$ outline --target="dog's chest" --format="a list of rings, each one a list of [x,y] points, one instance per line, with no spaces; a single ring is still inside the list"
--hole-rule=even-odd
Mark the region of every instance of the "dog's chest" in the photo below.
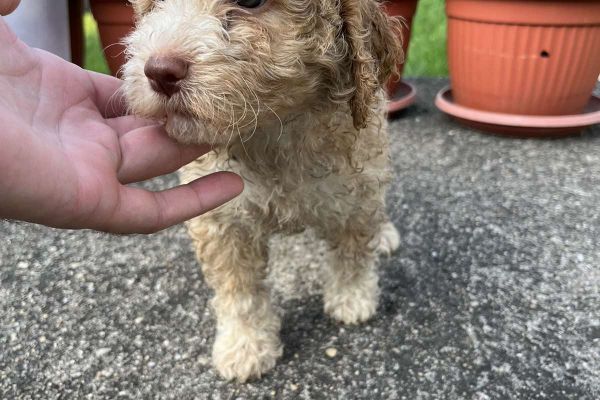
[[[284,221],[294,219],[294,216],[302,218],[308,214],[314,214],[316,206],[323,202],[331,203],[331,196],[348,194],[348,190],[344,186],[349,184],[349,177],[345,170],[344,162],[332,153],[299,151],[298,149],[282,151],[272,154],[258,162],[246,159],[236,164],[232,165],[232,169],[244,177],[246,183],[245,198],[251,203],[261,205],[262,209]]]
[[[337,220],[339,215],[346,215],[360,205],[360,199],[367,192],[378,190],[381,184],[387,177],[387,156],[382,152],[375,152],[367,157],[363,154],[358,154],[355,146],[349,141],[316,140],[310,143],[283,143],[273,152],[266,152],[257,160],[248,157],[248,153],[238,154],[239,160],[232,165],[233,171],[238,173],[245,179],[246,187],[241,199],[242,208],[254,214],[253,217],[265,219],[278,228],[285,230],[299,230],[308,225],[323,224],[327,219]]]
[[[347,215],[361,205],[361,198],[380,190],[382,183],[388,178],[387,159],[387,140],[383,132],[379,129],[357,135],[342,131],[324,133],[301,131],[270,135],[259,132],[248,142],[239,141],[231,144],[227,152],[211,153],[184,169],[183,178],[186,182],[212,172],[226,170],[239,174],[245,181],[245,191],[226,207],[240,217],[255,221],[262,221],[275,229],[288,230],[299,230],[308,225],[321,225],[331,219],[333,223],[341,215]]]

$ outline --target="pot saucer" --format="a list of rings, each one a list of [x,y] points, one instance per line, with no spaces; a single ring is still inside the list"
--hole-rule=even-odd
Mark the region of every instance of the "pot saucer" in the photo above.
[[[454,102],[451,87],[446,87],[438,92],[435,102],[436,106],[442,111],[468,126],[485,131],[507,136],[530,138],[559,137],[577,134],[584,128],[600,122],[600,100],[598,96],[592,95],[584,111],[579,114],[555,116],[537,116],[510,114],[484,111],[462,106]]]
[[[387,104],[387,109],[388,115],[399,111],[411,105],[415,102],[416,98],[416,91],[415,87],[411,84],[405,81],[401,81],[395,91],[390,97]]]

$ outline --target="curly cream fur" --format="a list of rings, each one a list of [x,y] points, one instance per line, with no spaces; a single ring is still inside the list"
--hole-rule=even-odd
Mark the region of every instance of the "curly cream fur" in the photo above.
[[[311,226],[331,246],[331,259],[324,273],[324,310],[337,320],[351,324],[365,321],[374,314],[377,304],[376,252],[390,253],[399,243],[397,232],[387,220],[384,208],[385,188],[390,178],[388,146],[382,85],[394,71],[401,54],[396,22],[389,19],[374,0],[268,0],[263,7],[249,13],[231,2],[212,0],[133,0],[139,25],[127,40],[129,60],[124,69],[125,91],[133,113],[165,121],[169,136],[186,143],[210,142],[216,150],[185,167],[181,173],[185,183],[218,170],[234,171],[245,179],[245,192],[230,203],[187,223],[206,281],[215,291],[213,304],[218,323],[212,360],[224,378],[243,380],[260,376],[275,365],[283,350],[279,338],[280,319],[272,308],[264,281],[268,259],[267,239],[275,232],[296,232]],[[143,73],[144,65],[149,57],[156,54],[183,58],[190,63],[189,74],[181,84],[181,91],[170,99],[152,91]]]

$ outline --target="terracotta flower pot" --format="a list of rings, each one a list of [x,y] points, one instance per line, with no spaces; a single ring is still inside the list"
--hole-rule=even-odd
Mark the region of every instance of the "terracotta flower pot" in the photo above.
[[[417,6],[418,0],[392,0],[384,3],[383,4],[387,14],[391,16],[398,16],[402,17],[404,21],[402,31],[402,37],[403,41],[402,45],[404,53],[404,60],[407,60],[412,22]],[[391,79],[387,86],[388,94],[393,94],[400,85],[400,79]],[[398,65],[399,72],[402,74],[404,66],[404,61]]]
[[[404,59],[398,66],[400,77],[392,78],[387,82],[386,91],[390,100],[388,107],[388,112],[392,113],[401,110],[414,102],[416,93],[414,87],[401,80],[401,77],[406,59],[407,61],[410,37],[411,33],[412,21],[416,11],[418,0],[391,0],[383,3],[383,6],[389,16],[401,16],[404,22],[402,28],[402,44],[404,55]]]
[[[600,70],[600,0],[575,0],[571,1],[549,0],[446,0],[446,9],[448,20],[448,57],[453,99],[458,105],[480,110],[508,114],[531,115],[566,115],[582,113],[588,104]]]
[[[100,36],[107,62],[112,73],[116,75],[125,61],[124,48],[120,41],[131,31],[134,25],[134,16],[132,8],[127,0],[89,0],[93,15],[97,22]]]

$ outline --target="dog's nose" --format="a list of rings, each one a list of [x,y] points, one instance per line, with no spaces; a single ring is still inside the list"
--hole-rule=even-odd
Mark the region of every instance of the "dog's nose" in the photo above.
[[[188,63],[184,60],[178,57],[170,56],[151,56],[145,64],[144,72],[148,79],[153,90],[170,97],[180,90],[179,82],[186,77],[188,70]]]

